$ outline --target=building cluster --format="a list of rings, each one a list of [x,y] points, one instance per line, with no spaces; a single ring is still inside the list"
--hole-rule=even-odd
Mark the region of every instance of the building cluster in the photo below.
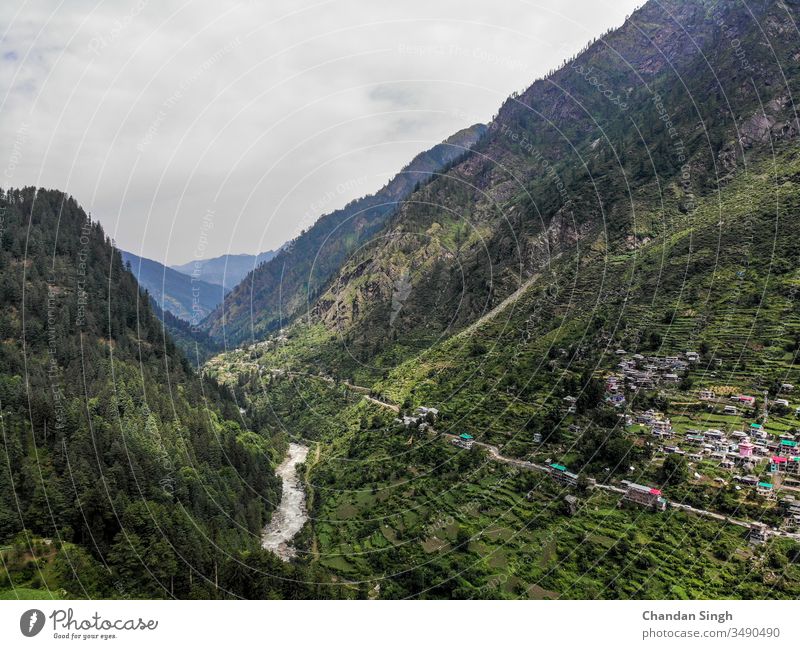
[[[435,408],[431,407],[420,406],[415,410],[413,415],[406,415],[395,419],[395,423],[402,424],[407,428],[412,427],[418,427],[421,431],[425,430],[435,422],[439,414],[439,410]]]
[[[616,351],[617,355],[622,357],[618,365],[619,374],[612,375],[618,391],[623,387],[631,390],[652,389],[662,385],[674,385],[679,383],[682,377],[689,369],[691,364],[699,361],[699,355],[695,352],[689,352],[676,356],[661,357],[638,354],[629,355],[622,349]]]
[[[634,421],[639,424],[648,427],[654,437],[666,439],[672,437],[674,433],[671,422],[664,414],[652,409],[634,415]]]

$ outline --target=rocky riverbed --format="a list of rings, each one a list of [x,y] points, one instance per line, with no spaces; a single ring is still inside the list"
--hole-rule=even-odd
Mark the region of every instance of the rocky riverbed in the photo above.
[[[301,444],[291,443],[286,457],[277,469],[276,474],[281,477],[283,484],[283,489],[281,501],[277,509],[273,513],[271,521],[264,529],[262,535],[262,547],[275,553],[284,561],[288,561],[296,555],[296,549],[291,545],[291,541],[300,530],[308,519],[306,507],[306,493],[301,479],[297,472],[297,465],[304,462],[308,454],[309,448]]]

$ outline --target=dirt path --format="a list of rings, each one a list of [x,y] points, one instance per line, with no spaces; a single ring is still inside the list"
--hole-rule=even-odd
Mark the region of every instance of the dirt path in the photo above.
[[[517,302],[541,276],[538,272],[523,283],[516,291],[506,298],[495,307],[485,314],[455,336],[456,338],[470,335],[481,326],[494,318],[500,313]]]

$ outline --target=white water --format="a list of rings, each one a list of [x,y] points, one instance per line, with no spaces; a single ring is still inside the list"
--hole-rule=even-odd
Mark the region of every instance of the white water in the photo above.
[[[296,550],[290,543],[292,539],[301,529],[308,518],[306,507],[306,495],[302,482],[297,474],[296,465],[305,461],[310,448],[300,444],[290,443],[288,453],[285,459],[278,467],[276,473],[282,478],[283,488],[281,501],[278,507],[273,513],[271,521],[264,529],[262,535],[262,547],[275,553],[283,560],[287,561],[296,555]]]

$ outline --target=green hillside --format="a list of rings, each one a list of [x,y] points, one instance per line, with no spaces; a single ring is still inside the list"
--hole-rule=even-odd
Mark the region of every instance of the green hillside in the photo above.
[[[592,43],[573,60],[504,104],[475,151],[410,196],[393,215],[378,238],[345,263],[305,316],[258,342],[211,359],[204,372],[230,387],[257,417],[312,445],[315,459],[306,470],[314,519],[298,540],[305,552],[299,563],[320,567],[357,585],[363,597],[557,598],[796,598],[800,591],[798,519],[791,513],[800,477],[785,468],[799,439],[800,310],[797,306],[800,196],[800,125],[792,102],[800,77],[794,34],[799,2],[727,3],[671,1],[647,3],[620,28]],[[630,505],[631,481],[663,500],[663,512]],[[417,407],[437,408],[435,421],[414,417]],[[735,32],[746,61],[730,45]],[[751,438],[760,452],[742,455]],[[575,472],[569,485],[555,478]]]
[[[443,172],[468,152],[485,133],[486,126],[477,124],[458,132],[443,142],[419,154],[378,192],[353,201],[343,208],[321,216],[314,225],[286,245],[272,258],[251,272],[226,297],[225,301],[201,324],[214,338],[235,344],[258,339],[280,328],[285,323],[306,312],[352,254],[372,239],[398,207],[415,189]]]
[[[299,574],[260,549],[260,532],[282,494],[273,468],[286,442],[280,433],[246,428],[230,393],[209,380],[201,381],[164,331],[149,302],[98,223],[92,222],[72,197],[56,191],[27,188],[1,191],[0,279],[4,307],[0,315],[0,395],[2,444],[0,448],[0,551],[4,568],[0,581],[3,597],[43,591],[62,597],[239,597],[301,596],[301,587],[288,582]]]

